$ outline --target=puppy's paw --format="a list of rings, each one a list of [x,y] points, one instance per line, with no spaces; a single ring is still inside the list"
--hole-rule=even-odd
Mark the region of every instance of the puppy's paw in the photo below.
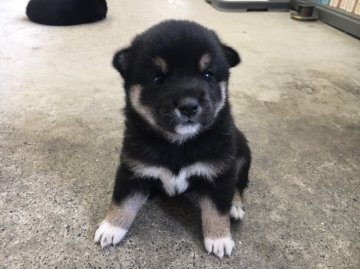
[[[226,237],[222,238],[214,239],[209,238],[205,238],[204,241],[205,247],[209,254],[210,253],[214,253],[217,257],[222,258],[223,258],[224,254],[228,256],[230,256],[232,251],[234,247],[234,241],[230,238],[232,237]]]
[[[104,248],[109,246],[110,245],[115,245],[117,244],[123,239],[127,232],[127,230],[120,227],[115,226],[109,223],[108,221],[104,220],[100,225],[95,234],[95,238],[94,239],[95,243],[100,243],[101,247]]]
[[[242,220],[244,217],[245,213],[243,209],[241,204],[233,203],[233,204],[230,211],[230,217],[236,220]]]

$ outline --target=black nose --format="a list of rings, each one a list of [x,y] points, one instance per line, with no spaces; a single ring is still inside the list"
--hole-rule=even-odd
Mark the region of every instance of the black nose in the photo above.
[[[191,117],[196,115],[197,114],[198,114],[200,107],[199,103],[195,98],[187,97],[182,99],[181,99],[178,104],[177,108],[183,116]]]

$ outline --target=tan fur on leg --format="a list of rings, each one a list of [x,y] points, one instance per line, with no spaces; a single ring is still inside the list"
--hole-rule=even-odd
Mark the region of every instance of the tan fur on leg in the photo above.
[[[123,239],[142,205],[145,203],[148,197],[141,194],[135,194],[122,201],[120,205],[112,204],[108,213],[104,221],[102,221],[100,225],[95,234],[94,242],[98,243],[99,242],[103,248],[112,245],[116,245]]]
[[[214,238],[213,239],[230,236],[230,222],[229,215],[225,214],[226,215],[221,215],[212,201],[204,197],[200,202],[202,222],[203,232],[204,237]]]
[[[242,198],[238,190],[236,190],[234,194],[233,200],[233,204],[235,203],[242,206]]]
[[[200,202],[203,232],[205,248],[209,253],[213,253],[221,259],[226,253],[229,257],[231,253],[234,246],[234,243],[231,238],[230,229],[230,221],[228,213],[224,215],[219,212],[213,202],[207,198],[200,199]]]
[[[244,217],[245,213],[243,209],[242,197],[241,196],[238,190],[236,190],[233,198],[232,205],[230,212],[231,219],[232,218],[236,220],[242,220]]]
[[[136,194],[124,200],[119,206],[113,203],[112,203],[108,212],[105,219],[111,224],[115,226],[121,227],[125,229],[128,229],[131,225],[133,221],[136,216],[138,211],[142,205],[146,202],[147,198],[140,194]]]

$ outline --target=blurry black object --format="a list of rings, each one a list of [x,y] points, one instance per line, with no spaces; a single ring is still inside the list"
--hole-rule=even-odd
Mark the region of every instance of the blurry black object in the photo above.
[[[304,2],[298,2],[297,11],[298,12],[295,12],[291,13],[291,18],[295,20],[304,21],[314,21],[318,19],[317,16],[314,11],[315,11],[315,5],[306,3]]]
[[[75,25],[79,24],[90,23],[106,18],[107,8],[106,0],[30,0],[26,9],[26,14],[31,21],[41,24],[59,26]]]

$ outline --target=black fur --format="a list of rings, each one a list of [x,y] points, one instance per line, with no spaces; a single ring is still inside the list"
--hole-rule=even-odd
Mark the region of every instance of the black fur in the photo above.
[[[105,0],[30,0],[26,9],[26,14],[31,21],[41,24],[57,26],[64,26],[81,24],[94,22],[106,18],[107,8],[107,4]]]
[[[123,77],[126,94],[126,105],[125,109],[126,125],[122,149],[121,162],[117,173],[113,197],[113,202],[118,204],[131,193],[138,192],[149,194],[162,189],[160,180],[139,178],[135,176],[125,161],[129,158],[151,165],[165,167],[177,174],[181,168],[200,161],[218,163],[227,162],[228,166],[212,181],[199,177],[194,176],[189,179],[190,185],[189,190],[194,190],[200,195],[209,197],[221,212],[225,213],[229,212],[236,185],[241,193],[247,186],[251,159],[250,151],[245,137],[235,126],[231,113],[230,105],[227,97],[224,105],[217,115],[212,107],[220,101],[221,95],[219,81],[227,82],[229,77],[229,68],[237,65],[240,61],[240,57],[234,49],[222,44],[214,32],[192,22],[171,20],[158,24],[135,38],[129,47],[116,53],[113,60],[113,65]],[[154,109],[156,122],[164,130],[170,133],[174,132],[174,124],[181,124],[172,116],[168,116],[173,123],[168,123],[168,119],[161,113],[170,114],[175,105],[167,101],[188,96],[197,96],[204,115],[198,117],[193,121],[200,122],[202,127],[197,135],[181,142],[172,141],[163,132],[156,128],[135,110],[131,102],[130,92],[133,85],[139,85],[143,88],[140,100],[142,104]],[[202,56],[207,53],[211,55],[211,63],[206,72],[211,73],[211,78],[204,77],[204,72],[199,72],[198,63]],[[154,67],[153,57],[161,57],[168,64],[168,70],[165,74]],[[164,76],[164,83],[158,85],[151,80],[159,73]],[[236,175],[236,163],[238,159],[242,160],[241,168]]]

